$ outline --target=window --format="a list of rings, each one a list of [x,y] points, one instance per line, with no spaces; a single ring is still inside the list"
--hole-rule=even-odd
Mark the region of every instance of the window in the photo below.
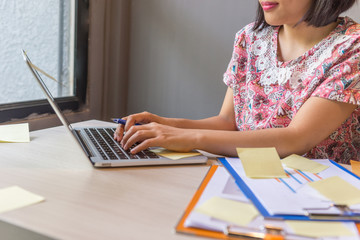
[[[52,113],[52,110],[23,60],[21,53],[21,49],[25,50],[34,64],[55,78],[57,82],[43,76],[44,80],[55,98],[62,109],[77,110],[85,101],[87,73],[88,5],[88,0],[49,0],[45,1],[41,0],[26,1],[20,0],[9,1],[5,0],[0,0],[0,29],[2,29],[0,51],[0,87],[1,91],[0,98],[0,122],[26,118],[32,114]]]

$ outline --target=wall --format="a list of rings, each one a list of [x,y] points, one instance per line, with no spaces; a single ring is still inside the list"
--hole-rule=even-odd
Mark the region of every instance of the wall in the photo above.
[[[146,110],[163,116],[174,117],[182,117],[196,119],[211,116],[218,113],[221,106],[226,87],[222,82],[222,76],[231,57],[233,40],[236,32],[248,23],[254,20],[257,3],[255,0],[170,0],[132,0],[131,7],[131,24],[129,84],[127,112],[132,113]],[[360,22],[360,8],[358,4],[346,14]]]
[[[359,23],[360,23],[360,1],[358,0],[357,1],[353,7],[343,14],[342,15],[351,17],[354,20]]]
[[[171,117],[183,117],[196,119],[213,115],[219,112],[226,89],[226,87],[222,82],[222,76],[230,60],[235,33],[248,23],[253,21],[257,1],[251,0],[171,0],[132,0],[131,27],[130,68],[129,75],[128,112],[132,113],[146,110],[161,115]]]

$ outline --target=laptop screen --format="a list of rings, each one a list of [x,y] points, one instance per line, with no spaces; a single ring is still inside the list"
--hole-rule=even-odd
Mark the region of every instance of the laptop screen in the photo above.
[[[29,68],[32,73],[40,86],[46,97],[51,106],[60,120],[64,126],[72,132],[72,128],[70,124],[62,113],[51,93],[42,79],[35,66],[34,66],[24,50],[22,50],[23,57]]]

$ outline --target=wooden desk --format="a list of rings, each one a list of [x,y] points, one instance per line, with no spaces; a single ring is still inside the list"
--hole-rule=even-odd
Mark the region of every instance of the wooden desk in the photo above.
[[[208,165],[194,165],[151,167],[139,167],[108,169],[95,169],[76,144],[76,143],[63,126],[31,132],[31,143],[0,143],[0,188],[16,185],[46,198],[46,202],[41,203],[5,213],[0,214],[1,220],[59,239],[178,239],[190,240],[199,238],[174,233],[174,228],[210,166]],[[75,126],[92,126],[105,125],[102,121],[88,121]],[[114,126],[110,123],[105,124],[109,126]]]

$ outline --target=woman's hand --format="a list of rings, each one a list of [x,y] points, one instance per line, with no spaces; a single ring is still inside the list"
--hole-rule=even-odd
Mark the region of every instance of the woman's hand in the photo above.
[[[183,129],[169,126],[161,124],[154,122],[150,122],[152,123],[147,124],[132,126],[126,132],[122,139],[121,144],[123,148],[127,150],[136,143],[139,144],[131,150],[131,154],[135,154],[150,147],[163,147],[170,150],[183,152],[187,152],[194,149],[195,144],[196,135],[193,130],[189,129]]]
[[[166,121],[161,117],[151,113],[147,112],[143,112],[141,113],[134,114],[123,118],[125,121],[126,119],[126,125],[119,124],[114,134],[114,138],[115,140],[120,142],[123,138],[124,132],[128,131],[131,127],[138,123],[139,124],[147,124],[152,122],[163,123]]]

